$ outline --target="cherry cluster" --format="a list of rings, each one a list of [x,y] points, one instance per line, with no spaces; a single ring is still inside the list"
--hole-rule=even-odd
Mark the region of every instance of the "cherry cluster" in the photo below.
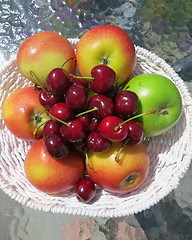
[[[137,111],[138,99],[137,95],[133,92],[129,91],[120,91],[115,85],[116,74],[111,68],[105,65],[96,65],[91,72],[91,77],[83,77],[76,75],[71,75],[61,68],[57,68],[51,71],[46,80],[46,88],[41,89],[39,96],[39,101],[49,112],[51,119],[45,123],[43,133],[45,140],[45,146],[48,152],[55,158],[62,158],[67,155],[71,147],[74,148],[82,153],[88,150],[99,152],[106,150],[110,147],[111,143],[115,141],[124,141],[128,144],[136,144],[142,141],[143,137],[143,130],[141,124],[133,120],[131,120]]]

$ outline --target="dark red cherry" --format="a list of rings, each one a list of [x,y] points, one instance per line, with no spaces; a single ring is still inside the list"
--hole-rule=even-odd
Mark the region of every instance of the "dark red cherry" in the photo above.
[[[39,93],[39,101],[41,105],[47,109],[49,109],[56,103],[64,101],[64,97],[62,96],[54,95],[50,93],[46,92],[43,90],[42,89]]]
[[[49,112],[51,115],[63,121],[67,121],[72,119],[73,115],[73,114],[72,110],[68,107],[66,103],[62,102],[58,103],[57,103],[52,106]]]
[[[54,120],[50,120],[44,125],[43,132],[43,136],[44,138],[53,133],[60,133],[60,128],[62,124],[62,123],[59,122]]]
[[[100,133],[101,132],[95,131],[90,131],[86,139],[86,145],[89,150],[95,152],[101,152],[108,149],[111,145],[111,141],[110,141],[102,136]]]
[[[91,112],[91,114],[95,117],[99,119],[102,119],[106,117],[106,116],[113,115],[114,111],[114,105],[112,100],[106,96],[101,94],[99,94],[91,97],[88,102],[88,109],[90,110],[95,108],[96,110]]]
[[[88,96],[87,89],[83,87],[78,85],[72,84],[68,89],[65,96],[65,101],[69,108],[74,109],[82,109],[86,106],[88,98]]]
[[[111,141],[115,142],[124,140],[127,136],[128,132],[128,126],[125,124],[121,125],[119,125],[123,123],[123,121],[121,118],[114,116],[107,116],[106,118],[102,119],[99,125],[99,131],[103,137],[104,137],[110,140]]]
[[[135,114],[137,110],[138,102],[138,97],[134,92],[130,91],[122,91],[117,94],[115,98],[115,110],[117,114],[121,117],[125,118],[129,118]]]
[[[93,181],[89,178],[84,178],[82,179],[81,179],[77,185],[76,190],[76,195],[78,199],[79,200],[85,203],[87,203],[91,201],[95,197],[96,193],[95,185]]]
[[[55,158],[59,159],[64,157],[69,153],[69,149],[66,144],[64,140],[61,135],[57,133],[53,133],[53,134],[47,136],[45,139],[44,143],[47,150],[50,154],[52,156]]]
[[[99,127],[99,124],[101,120],[97,119],[98,118],[93,117],[91,120],[89,127],[89,130],[92,131],[97,131]]]
[[[60,132],[62,136],[66,141],[73,142],[81,141],[85,138],[86,130],[86,129],[83,123],[78,119],[74,119],[69,122],[68,121],[69,126],[65,125],[62,125],[60,129]]]
[[[100,94],[104,94],[110,92],[113,88],[115,82],[116,76],[116,74],[113,69],[112,69],[106,65],[97,65],[91,70],[91,74],[93,78],[93,82],[91,83],[91,87],[93,91]]]
[[[70,80],[73,84],[87,88],[88,88],[89,84],[89,81],[86,81],[88,80],[80,77],[82,76],[76,75],[75,74],[73,78],[73,74],[70,78]]]
[[[68,88],[71,84],[71,82],[69,76],[69,75],[64,69],[60,68],[54,68],[49,74],[46,80],[46,83],[48,91],[55,95],[62,95],[66,92]]]
[[[143,139],[144,134],[142,125],[140,123],[133,120],[131,120],[125,123],[127,125],[128,129],[128,137],[129,139],[128,144],[131,145],[140,143]]]
[[[88,130],[92,121],[92,118],[90,114],[89,113],[82,115],[76,118],[78,119],[83,123],[87,130]]]

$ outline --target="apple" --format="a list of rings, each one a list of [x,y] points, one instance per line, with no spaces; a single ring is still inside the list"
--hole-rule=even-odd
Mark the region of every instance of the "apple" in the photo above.
[[[9,96],[4,102],[2,108],[2,115],[6,126],[12,134],[21,139],[26,140],[34,140],[35,138],[34,134],[34,130],[41,124],[49,119],[46,109],[39,103],[39,90],[36,90],[32,87],[25,87],[16,91]],[[42,125],[37,132],[37,138],[42,137],[43,127]]]
[[[77,45],[76,52],[77,65],[81,76],[91,76],[91,72],[92,68],[98,65],[103,64],[107,65],[115,71],[116,75],[116,82],[118,86],[122,84],[129,79],[133,72],[136,64],[136,55],[134,45],[128,34],[124,30],[117,26],[113,25],[103,25],[94,28],[86,32],[80,39]]]
[[[24,169],[26,176],[28,180],[33,186],[39,190],[48,194],[55,194],[64,192],[70,189],[76,185],[80,180],[83,176],[85,168],[85,163],[83,158],[77,153],[73,151],[69,153],[64,158],[58,159],[53,158],[47,151],[44,144],[44,139],[42,138],[34,143],[28,152],[24,161]]]
[[[143,183],[147,176],[149,169],[149,155],[146,147],[143,142],[132,146],[125,145],[121,152],[119,156],[119,162],[115,160],[118,153],[122,146],[122,142],[115,142],[117,143],[112,143],[111,147],[107,150],[102,152],[96,152],[88,151],[87,155],[86,166],[87,171],[92,181],[105,190],[110,192],[117,193],[124,193],[129,192],[139,187]]]
[[[46,79],[48,75],[53,69],[57,68],[61,68],[65,69],[69,73],[75,73],[76,64],[74,60],[75,58],[75,53],[73,48],[70,42],[64,37],[55,32],[49,31],[43,31],[45,32],[40,32],[33,35],[26,39],[21,45],[18,51],[17,56],[17,64],[19,69],[22,74],[30,80],[35,83],[40,83],[41,86],[46,87]],[[65,65],[62,67],[63,63]],[[72,60],[68,59],[72,58]]]
[[[132,91],[136,93],[139,99],[138,105],[138,109],[136,115],[138,114],[147,112],[151,110],[156,110],[156,114],[145,115],[138,119],[141,123],[143,127],[144,131],[144,137],[151,137],[159,135],[167,131],[173,127],[177,122],[179,120],[182,113],[182,101],[180,93],[176,86],[171,80],[164,76],[158,74],[150,73],[141,74],[134,77],[128,82],[124,88],[126,90]]]

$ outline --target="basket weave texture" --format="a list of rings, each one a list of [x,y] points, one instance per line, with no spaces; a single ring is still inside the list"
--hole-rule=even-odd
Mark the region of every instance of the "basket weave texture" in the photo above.
[[[177,124],[169,131],[157,137],[146,139],[146,143],[150,157],[150,167],[148,176],[144,183],[136,190],[122,196],[108,193],[103,190],[98,190],[95,201],[91,204],[85,204],[78,201],[73,190],[67,192],[59,196],[51,196],[39,191],[28,182],[25,176],[23,162],[28,151],[33,143],[21,140],[16,138],[8,131],[3,122],[1,109],[4,101],[11,93],[18,89],[32,84],[18,72],[15,55],[8,63],[1,65],[0,76],[0,136],[0,188],[14,200],[33,209],[54,213],[80,215],[95,217],[119,217],[137,213],[147,209],[158,202],[179,185],[179,181],[184,175],[189,167],[192,156],[192,100],[188,90],[184,82],[164,60],[149,51],[136,45],[137,63],[134,75],[145,73],[155,73],[163,75],[167,77],[173,81],[181,93],[183,104],[183,113],[181,118]],[[75,48],[78,39],[69,39]]]

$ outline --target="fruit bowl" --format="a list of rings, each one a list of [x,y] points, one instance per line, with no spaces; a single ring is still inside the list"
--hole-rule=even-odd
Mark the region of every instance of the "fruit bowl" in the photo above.
[[[137,213],[147,209],[158,202],[174,189],[178,186],[180,180],[184,175],[189,167],[192,156],[192,100],[184,82],[164,60],[149,51],[136,45],[137,64],[133,76],[144,73],[155,73],[163,75],[167,77],[173,81],[181,93],[183,104],[183,113],[178,123],[170,130],[159,136],[151,138],[146,138],[145,141],[150,157],[150,167],[148,176],[144,183],[137,189],[129,193],[121,195],[108,193],[108,192],[97,188],[97,195],[93,202],[86,204],[78,201],[73,190],[69,191],[57,196],[49,195],[39,191],[31,185],[25,177],[24,168],[24,160],[27,153],[33,142],[20,140],[12,135],[6,128],[2,119],[2,105],[5,99],[18,88],[32,85],[18,70],[15,56],[8,62],[1,66],[0,75],[1,79],[0,86],[0,92],[1,96],[0,105],[1,122],[0,129],[0,185],[2,190],[14,200],[33,209],[54,213],[80,215],[96,217],[119,217]],[[69,39],[74,47],[74,49],[79,39]]]

